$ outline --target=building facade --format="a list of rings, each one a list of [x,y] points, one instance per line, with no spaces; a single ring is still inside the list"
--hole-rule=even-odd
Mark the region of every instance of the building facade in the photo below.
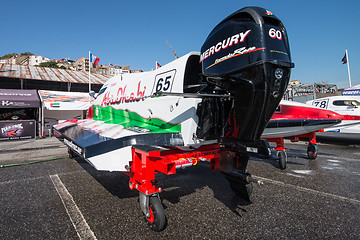
[[[76,60],[70,60],[69,58],[57,59],[53,59],[54,62],[56,62],[57,66],[62,67],[62,66],[69,70],[79,71],[87,73],[89,72],[89,67],[91,67],[90,71],[95,74],[99,74],[108,76],[112,76],[130,73],[144,72],[141,70],[130,70],[130,66],[126,65],[122,66],[118,65],[113,65],[109,63],[109,65],[100,65],[100,64],[96,66],[90,65],[88,58],[83,57]],[[38,55],[14,55],[13,57],[6,59],[0,59],[0,64],[10,64],[26,66],[37,66],[42,63],[51,61],[52,59]]]
[[[89,70],[89,59],[87,58],[82,57],[82,58],[77,59],[74,64],[76,65],[74,66],[77,71],[79,71],[88,72]]]
[[[18,55],[13,58],[12,59],[12,64],[28,66],[35,66],[40,64],[44,62],[49,62],[52,60],[49,58],[37,55]]]
[[[50,62],[51,60],[50,58],[42,57],[44,56],[34,55],[29,55],[29,66],[33,66],[38,65],[45,62]]]

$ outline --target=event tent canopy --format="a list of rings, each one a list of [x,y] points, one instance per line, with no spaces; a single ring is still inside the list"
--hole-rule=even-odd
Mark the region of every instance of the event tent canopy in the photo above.
[[[41,98],[45,108],[48,110],[86,110],[90,108],[89,94],[87,93],[73,92],[51,91],[43,90],[39,90],[39,94]]]
[[[39,108],[40,106],[40,100],[38,94],[36,90],[25,90],[5,89],[0,89],[0,108]]]

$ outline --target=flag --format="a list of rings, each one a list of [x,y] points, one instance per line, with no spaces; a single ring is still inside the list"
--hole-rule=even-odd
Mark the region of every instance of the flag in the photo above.
[[[161,67],[161,66],[156,60],[156,69]]]
[[[344,57],[342,59],[342,63],[345,64],[347,63],[347,54],[345,53]]]
[[[90,62],[93,63],[94,66],[98,65],[98,63],[100,60],[101,59],[95,56],[91,53],[90,54]]]
[[[51,103],[50,106],[52,108],[60,108],[60,103]]]

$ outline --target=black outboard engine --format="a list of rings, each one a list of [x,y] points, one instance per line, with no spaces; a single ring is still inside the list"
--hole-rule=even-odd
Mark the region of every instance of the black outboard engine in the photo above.
[[[220,134],[220,143],[231,152],[245,152],[249,149],[258,154],[261,143],[260,137],[278,105],[287,87],[290,76],[290,69],[294,67],[291,58],[287,34],[283,23],[269,11],[258,7],[246,7],[232,14],[217,25],[209,35],[201,49],[201,56],[202,70],[208,85],[212,87],[212,93],[224,93],[230,95],[230,99],[204,99],[199,109],[204,114],[200,117],[197,136],[204,139],[211,139]],[[232,164],[238,166],[240,161],[243,176],[248,177],[246,172],[247,158],[237,154],[234,158],[240,160]],[[230,180],[233,189],[236,184]]]
[[[203,73],[211,84],[230,93],[234,98],[233,106],[225,128],[224,137],[228,138],[253,141],[258,140],[279,103],[288,84],[290,76],[290,69],[294,66],[291,60],[288,40],[285,28],[280,20],[269,11],[258,7],[246,7],[232,14],[217,25],[209,35],[201,49],[201,60]]]

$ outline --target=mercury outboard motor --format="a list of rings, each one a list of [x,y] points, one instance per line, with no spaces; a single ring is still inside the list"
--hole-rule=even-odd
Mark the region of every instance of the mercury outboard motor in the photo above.
[[[255,153],[268,152],[260,138],[263,131],[278,105],[288,84],[290,76],[290,69],[295,66],[291,61],[289,45],[286,30],[282,22],[269,11],[259,7],[246,7],[228,16],[213,29],[202,46],[200,60],[204,77],[211,89],[212,93],[228,95],[228,99],[224,98],[220,100],[215,98],[204,99],[199,107],[199,125],[197,136],[204,139],[212,139],[216,136],[221,136],[220,142],[228,152],[224,159],[233,154],[231,158],[237,159],[231,167],[237,166],[237,174],[233,175],[234,171],[223,170],[228,179],[233,190],[242,190],[235,181],[240,175],[248,184],[249,174],[245,171],[248,158],[238,154],[240,152],[251,152]]]
[[[217,25],[209,35],[201,49],[201,56],[202,70],[207,82],[214,86],[213,91],[228,92],[234,99],[224,104],[223,109],[230,109],[230,115],[225,116],[224,125],[220,122],[214,123],[212,131],[197,134],[204,138],[211,138],[213,131],[221,131],[220,127],[224,127],[223,138],[251,141],[259,140],[262,133],[279,103],[288,84],[290,76],[290,70],[294,65],[291,61],[289,45],[285,28],[281,21],[269,11],[258,7],[246,7],[232,14]],[[220,121],[222,117],[216,117],[216,121]]]

